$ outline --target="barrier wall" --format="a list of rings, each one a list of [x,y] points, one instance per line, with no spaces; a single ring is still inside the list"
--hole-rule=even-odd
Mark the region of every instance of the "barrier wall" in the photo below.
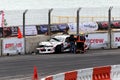
[[[26,53],[30,53],[34,51],[35,53],[36,50],[37,45],[38,47],[39,42],[48,40],[50,37],[48,36],[42,35],[38,35],[36,36],[27,36],[26,39]]]
[[[98,33],[95,32],[93,33],[89,33],[87,39],[86,37],[86,41],[89,47],[89,49],[109,49],[109,43],[110,45],[109,40],[109,36],[107,32],[96,32]],[[38,35],[34,36],[26,36],[25,40],[26,38],[26,53],[31,54],[31,53],[36,51],[37,45],[38,47],[39,42],[48,40],[49,39],[50,39],[50,36],[44,35]],[[114,31],[113,33],[112,31],[112,36],[111,40],[112,48],[120,48],[120,33],[118,31]],[[1,50],[0,55],[4,54],[2,49],[3,47],[2,43],[3,45],[4,43],[3,44],[4,40],[8,39],[10,38],[1,38],[0,41],[0,46],[1,44],[0,48]],[[17,37],[11,37],[11,40],[15,38]],[[56,35],[57,35],[59,34],[55,34],[51,36],[52,37]],[[11,42],[10,40],[9,42]]]
[[[28,53],[28,54],[32,52],[35,52],[37,47],[38,47],[39,42],[46,41],[50,39],[50,36],[47,35],[37,35],[35,36],[27,36],[26,39],[26,53]],[[52,37],[56,35],[56,34],[52,35],[51,36]]]
[[[1,44],[0,49],[0,56],[5,55],[9,55],[7,54],[12,55],[19,54],[20,51],[20,54],[24,54],[24,48],[25,50],[24,42],[24,38],[19,39],[16,37],[10,37],[8,38],[1,38],[0,41],[0,46]],[[39,35],[35,36],[26,36],[25,41],[26,39],[26,52],[27,54],[31,54],[31,53],[36,51],[36,47],[38,46],[39,42],[48,40],[50,37],[48,36],[42,35]]]
[[[109,66],[103,66],[91,68],[81,69],[68,72],[61,73],[54,75],[49,76],[41,79],[42,80],[120,80],[120,65],[113,65]]]

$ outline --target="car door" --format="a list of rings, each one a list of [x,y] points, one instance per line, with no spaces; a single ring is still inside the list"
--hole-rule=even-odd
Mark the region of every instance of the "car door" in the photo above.
[[[70,51],[70,48],[69,37],[66,37],[64,43],[63,42],[64,47],[64,51]]]

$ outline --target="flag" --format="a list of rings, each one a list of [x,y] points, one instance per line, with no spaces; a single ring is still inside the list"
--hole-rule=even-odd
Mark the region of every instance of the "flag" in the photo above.
[[[23,37],[19,27],[18,28],[18,36],[16,37],[21,38]]]
[[[4,11],[0,11],[0,27],[4,27]]]

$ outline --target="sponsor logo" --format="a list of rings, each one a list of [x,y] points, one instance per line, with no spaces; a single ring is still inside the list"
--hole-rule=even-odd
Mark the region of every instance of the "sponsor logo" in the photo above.
[[[88,39],[87,42],[92,43],[90,44],[95,43],[97,44],[98,43],[104,43],[104,39]]]
[[[86,23],[82,23],[80,26],[81,30],[86,31],[93,31],[98,30],[98,24],[94,22],[84,22]]]
[[[115,42],[120,42],[120,37],[115,37]]]

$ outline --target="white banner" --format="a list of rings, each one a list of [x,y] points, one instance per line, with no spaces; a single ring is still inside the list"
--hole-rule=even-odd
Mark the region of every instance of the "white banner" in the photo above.
[[[80,24],[80,29],[83,31],[92,32],[96,30],[98,30],[98,24],[95,22],[84,22],[84,24],[83,22],[81,26]]]
[[[96,30],[98,30],[98,24],[95,22],[86,22],[82,23],[79,23],[79,31],[86,33],[88,32],[92,32]],[[76,32],[77,30],[77,24],[75,23],[68,23],[69,28],[70,30],[68,31],[72,32]]]
[[[108,34],[106,33],[95,33],[93,34],[88,34],[88,37],[86,37],[86,43],[90,46],[88,47],[92,49],[103,48],[101,47],[106,48],[108,47]]]
[[[36,26],[25,26],[25,35],[37,35],[37,31]],[[23,34],[23,26],[21,26],[19,27],[22,34]]]
[[[77,27],[76,23],[68,23],[70,33],[71,32],[76,32],[77,31]]]
[[[116,48],[120,47],[120,33],[118,32],[114,33],[116,32],[113,33],[114,37],[113,36],[114,40],[113,38],[114,42],[112,44],[114,48]]]
[[[19,39],[17,38],[7,38],[3,39],[3,44],[2,42],[3,46],[3,51],[2,49],[3,53],[2,51],[3,55],[8,53],[11,54],[18,54],[18,52],[23,53],[24,53],[24,38]]]

